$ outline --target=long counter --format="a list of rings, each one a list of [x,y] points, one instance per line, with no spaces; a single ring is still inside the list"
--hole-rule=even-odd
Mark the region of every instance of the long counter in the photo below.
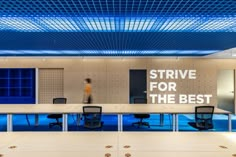
[[[173,133],[167,132],[82,132],[78,133],[74,132],[32,132],[34,133],[26,132],[14,132],[8,133],[0,133],[0,154],[3,157],[17,157],[21,156],[28,157],[34,156],[35,157],[47,156],[54,157],[76,157],[80,156],[85,157],[142,157],[146,156],[151,157],[190,157],[234,157],[236,154],[236,133],[196,132],[177,132]]]
[[[178,114],[194,114],[196,106],[200,106],[202,105],[184,104],[93,104],[91,105],[102,106],[102,114],[118,114],[118,131],[123,131],[123,120],[122,115],[125,114],[149,113],[150,114],[173,114],[173,131],[178,131]],[[13,124],[12,123],[12,114],[47,114],[58,113],[63,114],[63,131],[68,131],[68,125],[67,123],[68,119],[68,114],[79,114],[83,113],[82,107],[86,104],[29,104],[1,104],[0,107],[0,114],[7,114],[7,131],[12,131]],[[230,132],[232,130],[231,113],[226,111],[215,107],[214,114],[224,114],[228,115],[228,126]]]

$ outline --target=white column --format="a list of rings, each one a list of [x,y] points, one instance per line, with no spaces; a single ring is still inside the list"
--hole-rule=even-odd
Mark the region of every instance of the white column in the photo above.
[[[175,130],[176,126],[176,114],[173,114],[172,118],[173,116],[172,120],[173,128],[173,133],[176,129]]]
[[[13,131],[13,127],[12,114],[7,114],[7,132],[12,132]]]
[[[66,132],[67,130],[68,132],[68,115],[67,114],[63,114],[62,121],[63,121],[62,124],[62,131]]]
[[[118,131],[123,131],[123,119],[122,114],[118,114]]]
[[[177,133],[179,129],[178,116],[178,114],[176,114],[176,119],[175,117],[176,122],[175,123],[176,127],[175,128]]]
[[[229,132],[232,132],[232,123],[231,114],[229,112],[228,117],[228,128]]]

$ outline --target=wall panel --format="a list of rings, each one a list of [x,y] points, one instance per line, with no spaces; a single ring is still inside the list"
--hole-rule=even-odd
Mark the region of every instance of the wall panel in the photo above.
[[[217,74],[220,69],[236,69],[236,61],[233,59],[208,59],[202,58],[192,59],[186,58],[182,59],[170,58],[124,58],[126,59],[118,58],[85,58],[87,59],[79,58],[11,58],[5,59],[0,59],[0,66],[10,68],[19,67],[40,68],[50,70],[51,68],[55,70],[55,68],[64,69],[64,72],[59,74],[63,79],[60,82],[64,92],[55,94],[64,96],[68,98],[68,103],[81,103],[83,94],[84,83],[83,82],[86,77],[90,77],[92,80],[94,103],[128,103],[129,95],[129,69],[147,69],[148,77],[148,95],[149,93],[149,70],[152,69],[188,69],[197,69],[197,80],[191,80],[187,79],[183,80],[180,79],[176,80],[156,80],[159,81],[175,81],[177,84],[177,92],[172,92],[176,94],[184,93],[199,94],[212,94],[213,98],[211,102],[213,104],[217,103],[216,95],[217,91]],[[50,96],[40,93],[40,103],[51,101],[51,97],[56,95],[54,94]],[[50,92],[51,88],[46,88],[46,85],[40,84],[40,91]],[[39,73],[39,77],[45,77],[44,74]],[[49,85],[48,87],[55,87],[55,85]],[[167,94],[171,92],[162,92]],[[51,75],[50,71],[47,75]]]
[[[53,98],[58,97],[64,97],[64,76],[63,69],[49,68],[51,69],[40,68],[39,71],[39,77],[38,81],[39,85],[39,103],[52,103]]]
[[[105,103],[128,103],[129,101],[129,60],[115,59],[108,59],[110,60],[106,60],[107,68],[106,76],[107,80],[107,102]]]

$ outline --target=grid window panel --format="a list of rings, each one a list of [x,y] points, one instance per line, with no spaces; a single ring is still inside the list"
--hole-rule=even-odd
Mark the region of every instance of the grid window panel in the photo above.
[[[27,68],[1,68],[0,70],[3,74],[0,79],[0,104],[16,104],[14,103],[21,104],[34,104],[35,102],[35,69]]]

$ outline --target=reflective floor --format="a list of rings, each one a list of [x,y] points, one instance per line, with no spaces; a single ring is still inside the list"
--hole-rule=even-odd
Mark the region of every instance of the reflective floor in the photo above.
[[[172,131],[172,116],[167,114],[164,115],[163,125],[160,125],[160,115],[154,114],[148,119],[145,119],[146,122],[149,122],[150,128],[143,126],[139,128],[131,125],[132,123],[138,121],[138,119],[135,119],[133,115],[123,115],[123,130],[126,131]],[[59,131],[63,130],[58,126],[55,126],[49,129],[49,123],[55,120],[48,119],[46,115],[39,115],[39,125],[35,127],[35,115],[29,115],[28,114],[31,126],[28,126],[27,121],[25,115],[13,115],[13,130],[16,131]],[[104,124],[102,131],[117,131],[118,127],[117,126],[117,115],[103,115],[102,120]],[[214,123],[214,129],[210,131],[228,131],[228,117],[225,115],[214,115],[213,119]],[[194,115],[179,115],[179,131],[198,131],[187,124],[189,122],[194,120]],[[69,131],[90,131],[83,127],[83,120],[80,121],[80,126],[76,126],[76,115],[68,115],[68,127]],[[0,115],[0,131],[6,131],[6,115]],[[232,127],[233,131],[236,131],[236,116],[232,114]]]

